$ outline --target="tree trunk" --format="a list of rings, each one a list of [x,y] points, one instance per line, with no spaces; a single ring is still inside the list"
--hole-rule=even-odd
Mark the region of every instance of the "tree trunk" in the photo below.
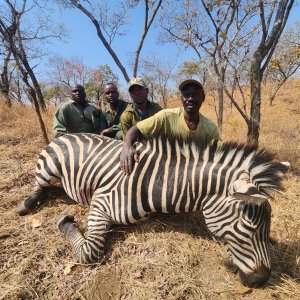
[[[271,96],[270,94],[269,101],[269,105],[272,106],[273,106],[273,103],[276,95],[274,92]]]
[[[10,61],[11,51],[12,50],[8,49],[5,54],[6,55],[4,59],[2,71],[1,76],[0,74],[1,79],[0,86],[0,90],[3,95],[5,100],[5,104],[9,107],[13,106],[12,105],[12,102],[9,94],[10,86],[8,72],[8,65]]]
[[[248,132],[247,137],[248,143],[254,145],[258,145],[260,130],[261,106],[261,91],[262,77],[260,65],[261,64],[260,53],[258,52],[254,55],[254,59],[251,64],[250,79],[251,90],[250,94],[251,104],[250,117],[250,121],[248,124]]]
[[[89,11],[84,7],[76,0],[71,0],[70,2],[89,18],[96,28],[97,34],[99,38],[113,59],[123,75],[126,82],[129,82],[130,80],[125,68],[121,62],[116,54],[111,47],[110,43],[108,43],[105,37],[102,32],[101,27],[98,21],[90,11]]]
[[[1,92],[4,97],[5,104],[10,108],[12,107],[12,103],[8,93],[6,90],[2,89]]]
[[[49,144],[49,141],[46,130],[45,125],[42,118],[39,105],[37,98],[36,90],[31,86],[28,80],[28,75],[25,70],[18,56],[17,51],[13,52],[14,58],[22,76],[23,81],[26,85],[28,89],[28,95],[31,102],[34,105],[35,109],[38,119],[42,133],[44,140],[46,144]]]
[[[32,100],[32,102],[34,105],[37,116],[44,140],[46,144],[49,144],[49,140],[47,134],[45,125],[42,118],[40,110],[35,91],[33,88],[29,88],[29,94]]]
[[[30,66],[26,56],[25,52],[23,48],[21,48],[21,55],[19,56],[27,72],[28,73],[34,87],[35,93],[36,93],[36,97],[39,103],[39,104],[43,111],[46,111],[46,106],[45,101],[43,95],[41,91],[41,88],[31,67]],[[23,45],[20,45],[20,47],[23,47]]]
[[[223,117],[223,113],[224,97],[224,92],[222,78],[219,78],[218,81],[218,85],[217,89],[218,95],[218,113],[217,122],[220,132],[222,132]]]

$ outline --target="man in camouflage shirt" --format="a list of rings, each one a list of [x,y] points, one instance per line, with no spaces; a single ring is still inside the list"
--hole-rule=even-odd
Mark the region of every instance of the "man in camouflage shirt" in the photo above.
[[[127,108],[126,108],[121,117],[121,121],[122,137],[124,138],[128,130],[139,122],[148,118],[152,116],[162,109],[162,107],[156,103],[148,101],[148,89],[143,79],[141,78],[133,78],[128,85],[128,90],[130,94],[131,99],[133,100],[132,104],[128,104]]]

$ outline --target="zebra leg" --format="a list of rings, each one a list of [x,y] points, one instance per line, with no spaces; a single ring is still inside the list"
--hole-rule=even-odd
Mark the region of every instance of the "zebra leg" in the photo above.
[[[63,216],[58,220],[57,224],[59,229],[66,237],[70,242],[76,254],[77,259],[79,263],[94,263],[99,261],[102,257],[104,252],[104,248],[106,236],[106,233],[109,228],[111,224],[110,218],[107,214],[102,208],[95,205],[91,205],[91,207],[88,219],[88,235],[86,239],[84,238],[79,229],[72,216]]]
[[[36,183],[34,187],[34,191],[24,200],[19,204],[16,210],[16,213],[21,216],[23,216],[29,213],[34,209],[46,202],[49,191],[51,187],[43,187]]]

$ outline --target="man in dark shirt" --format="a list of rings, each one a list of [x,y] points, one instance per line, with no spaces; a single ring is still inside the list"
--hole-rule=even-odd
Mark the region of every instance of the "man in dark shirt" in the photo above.
[[[71,94],[72,100],[62,104],[55,113],[54,120],[53,132],[55,138],[67,133],[95,133],[99,134],[106,126],[105,120],[102,112],[98,109],[92,104],[86,100],[86,95],[84,87],[76,83],[71,89]]]
[[[120,99],[119,98],[119,92],[117,86],[113,83],[107,83],[104,89],[104,93],[107,103],[103,111],[104,116],[106,120],[108,128],[104,129],[101,133],[102,135],[117,139],[122,139],[121,127],[120,120],[121,115],[126,108],[128,103]]]

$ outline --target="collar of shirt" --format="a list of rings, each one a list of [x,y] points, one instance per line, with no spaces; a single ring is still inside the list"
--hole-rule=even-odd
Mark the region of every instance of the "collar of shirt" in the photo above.
[[[185,129],[189,132],[195,132],[201,130],[203,120],[202,119],[202,115],[199,111],[199,121],[196,129],[194,130],[189,129],[189,128],[184,117],[184,108],[182,107],[181,106],[180,111],[182,122],[184,125]]]
[[[116,111],[112,110],[112,109],[109,103],[106,104],[104,109],[105,109],[106,112],[112,114],[113,116],[117,115],[120,109],[121,104],[121,100],[119,98],[118,103],[117,109]]]
[[[86,99],[82,106],[81,104],[80,104],[72,99],[71,98],[71,103],[78,106],[82,107],[84,109],[89,103]]]
[[[136,112],[138,116],[140,121],[148,118],[149,112],[149,110],[152,105],[152,103],[151,102],[147,100],[147,104],[146,111],[144,112],[141,111],[137,106],[135,102],[132,102],[133,107]]]

